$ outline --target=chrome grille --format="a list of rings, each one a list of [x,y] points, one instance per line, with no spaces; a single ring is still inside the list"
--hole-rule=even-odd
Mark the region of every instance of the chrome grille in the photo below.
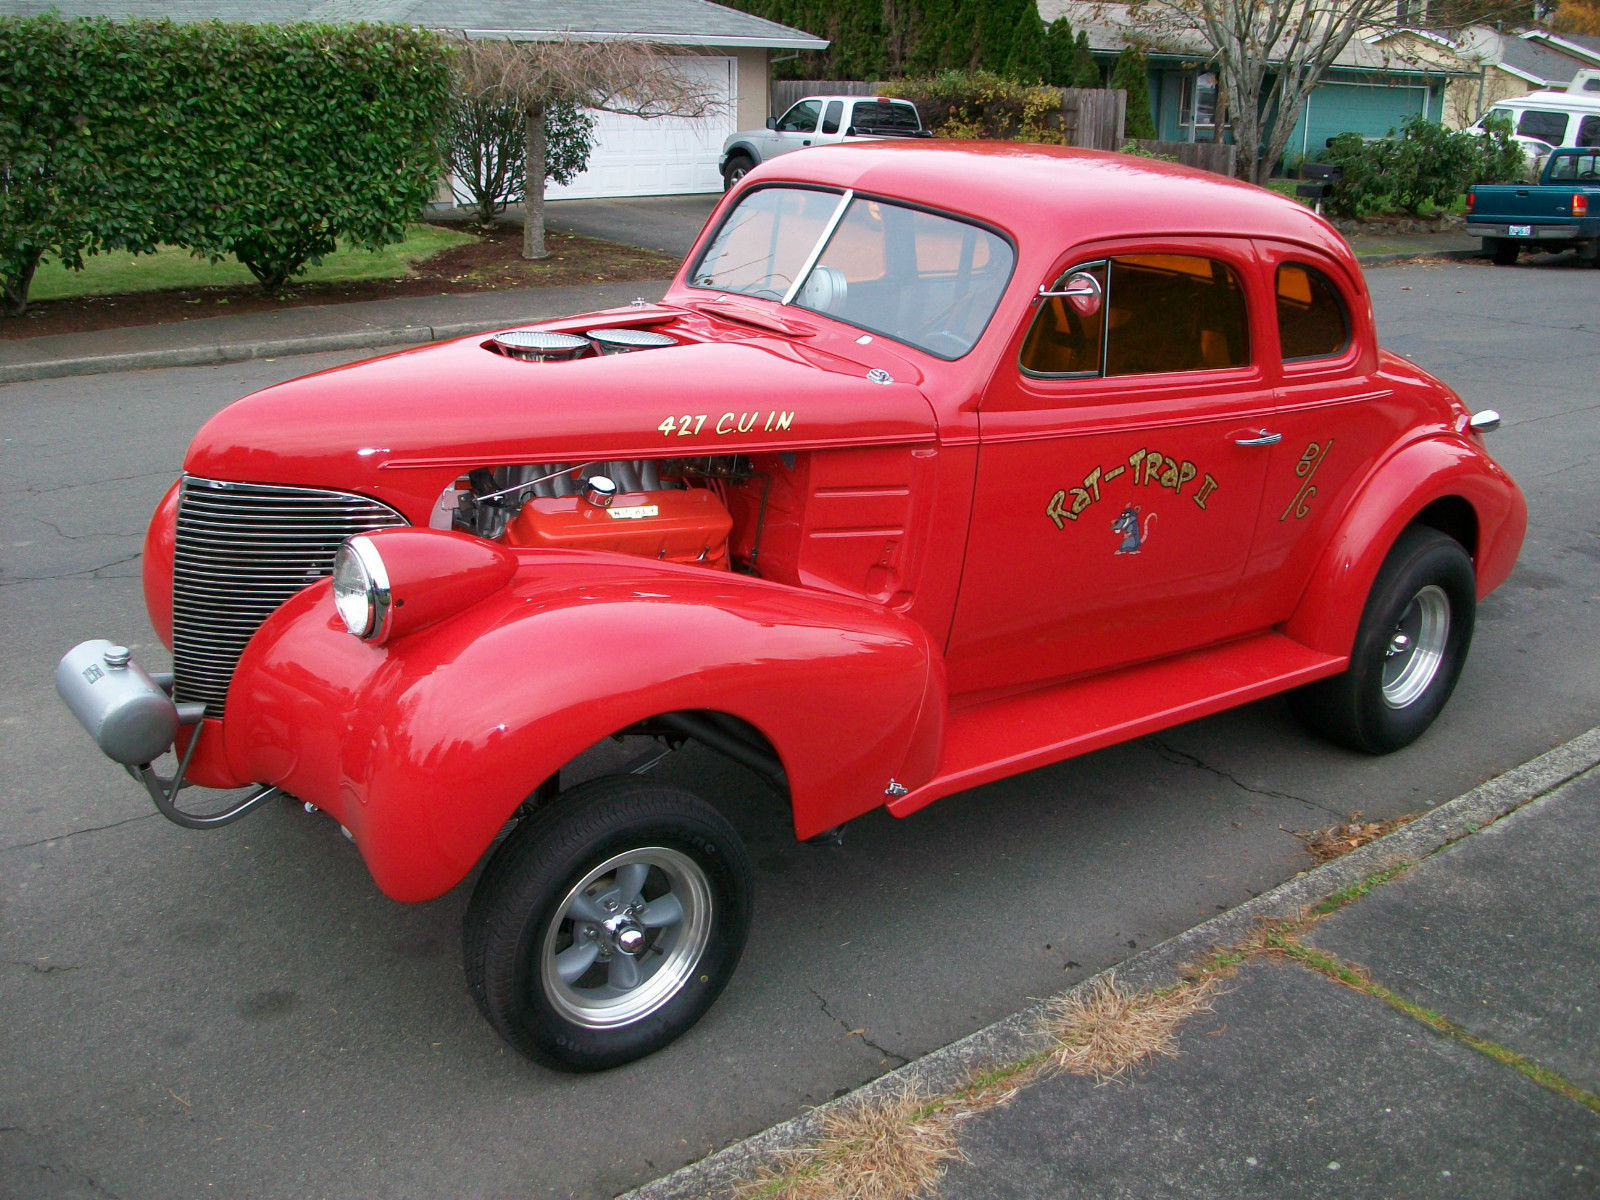
[[[334,557],[343,540],[358,533],[407,524],[402,516],[387,506],[359,495],[324,490],[220,482],[186,476],[178,505],[173,583],[174,699],[206,703],[208,716],[220,717],[235,667],[249,639],[276,607],[307,585],[331,573]]]

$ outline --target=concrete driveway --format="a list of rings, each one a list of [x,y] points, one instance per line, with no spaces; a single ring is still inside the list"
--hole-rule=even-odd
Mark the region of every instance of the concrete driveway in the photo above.
[[[718,194],[550,201],[546,206],[546,226],[564,232],[577,233],[624,244],[681,256],[687,254],[706,220],[722,197]]]

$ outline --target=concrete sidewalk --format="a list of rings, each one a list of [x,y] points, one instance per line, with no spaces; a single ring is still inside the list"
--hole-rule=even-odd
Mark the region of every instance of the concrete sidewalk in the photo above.
[[[376,349],[416,344],[626,304],[636,298],[659,300],[669,281],[536,289],[512,289],[294,308],[86,333],[0,340],[0,383],[150,368],[198,365],[328,351]],[[1423,258],[1476,257],[1479,240],[1458,234],[1421,234],[1379,239],[1357,237],[1351,242],[1365,266]],[[596,233],[615,216],[596,210],[583,228]],[[643,230],[631,226],[610,231],[625,240],[648,241]]]
[[[1300,877],[1116,968],[1117,984],[1140,994],[1176,986],[1219,947],[1238,947],[1275,920],[1279,941],[1217,975],[1209,1007],[1179,1025],[1176,1056],[1155,1059],[1112,1081],[1023,1067],[1048,1052],[1039,1005],[825,1106],[631,1193],[641,1199],[726,1197],[789,1153],[816,1144],[829,1112],[885,1102],[911,1085],[931,1097],[960,1097],[978,1074],[1021,1084],[1014,1096],[950,1119],[956,1147],[936,1194],[962,1200],[1060,1200],[1067,1197],[1600,1197],[1600,804],[1600,728],[1427,814],[1401,830]]]

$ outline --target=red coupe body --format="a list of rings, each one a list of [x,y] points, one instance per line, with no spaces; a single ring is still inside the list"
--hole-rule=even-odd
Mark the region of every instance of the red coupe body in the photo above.
[[[854,146],[789,155],[755,172],[723,201],[662,302],[545,323],[539,332],[645,331],[672,339],[657,349],[529,361],[489,337],[466,338],[300,378],[237,401],[200,430],[149,535],[144,575],[152,620],[176,651],[178,700],[190,676],[217,675],[188,775],[210,786],[276,784],[347,826],[385,893],[425,900],[459,883],[530,794],[589,745],[672,712],[733,718],[780,761],[802,839],[884,804],[901,816],[944,794],[1344,671],[1370,589],[1400,531],[1419,521],[1462,542],[1484,594],[1509,574],[1524,531],[1525,504],[1448,387],[1378,347],[1362,274],[1341,238],[1306,209],[1253,187],[1127,157],[1030,147]],[[380,643],[351,635],[321,581],[266,609],[219,667],[200,635],[234,583],[205,575],[202,501],[247,510],[303,495],[360,497],[378,515],[362,527],[387,564],[395,625]],[[831,287],[797,292],[793,269],[744,286],[738,239],[766,246],[819,238],[808,204],[833,218],[807,268]],[[638,468],[609,508],[576,493],[600,463]],[[908,318],[904,291],[921,285],[949,312]],[[574,487],[527,484],[560,468]]]

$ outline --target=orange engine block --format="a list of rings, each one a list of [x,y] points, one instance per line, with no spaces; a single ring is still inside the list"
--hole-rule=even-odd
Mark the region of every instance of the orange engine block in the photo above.
[[[611,507],[600,508],[577,496],[532,498],[509,524],[503,537],[509,545],[520,546],[613,551],[681,563],[695,563],[719,569],[729,568],[728,542],[733,522],[725,503],[710,490],[692,488],[618,494]]]

